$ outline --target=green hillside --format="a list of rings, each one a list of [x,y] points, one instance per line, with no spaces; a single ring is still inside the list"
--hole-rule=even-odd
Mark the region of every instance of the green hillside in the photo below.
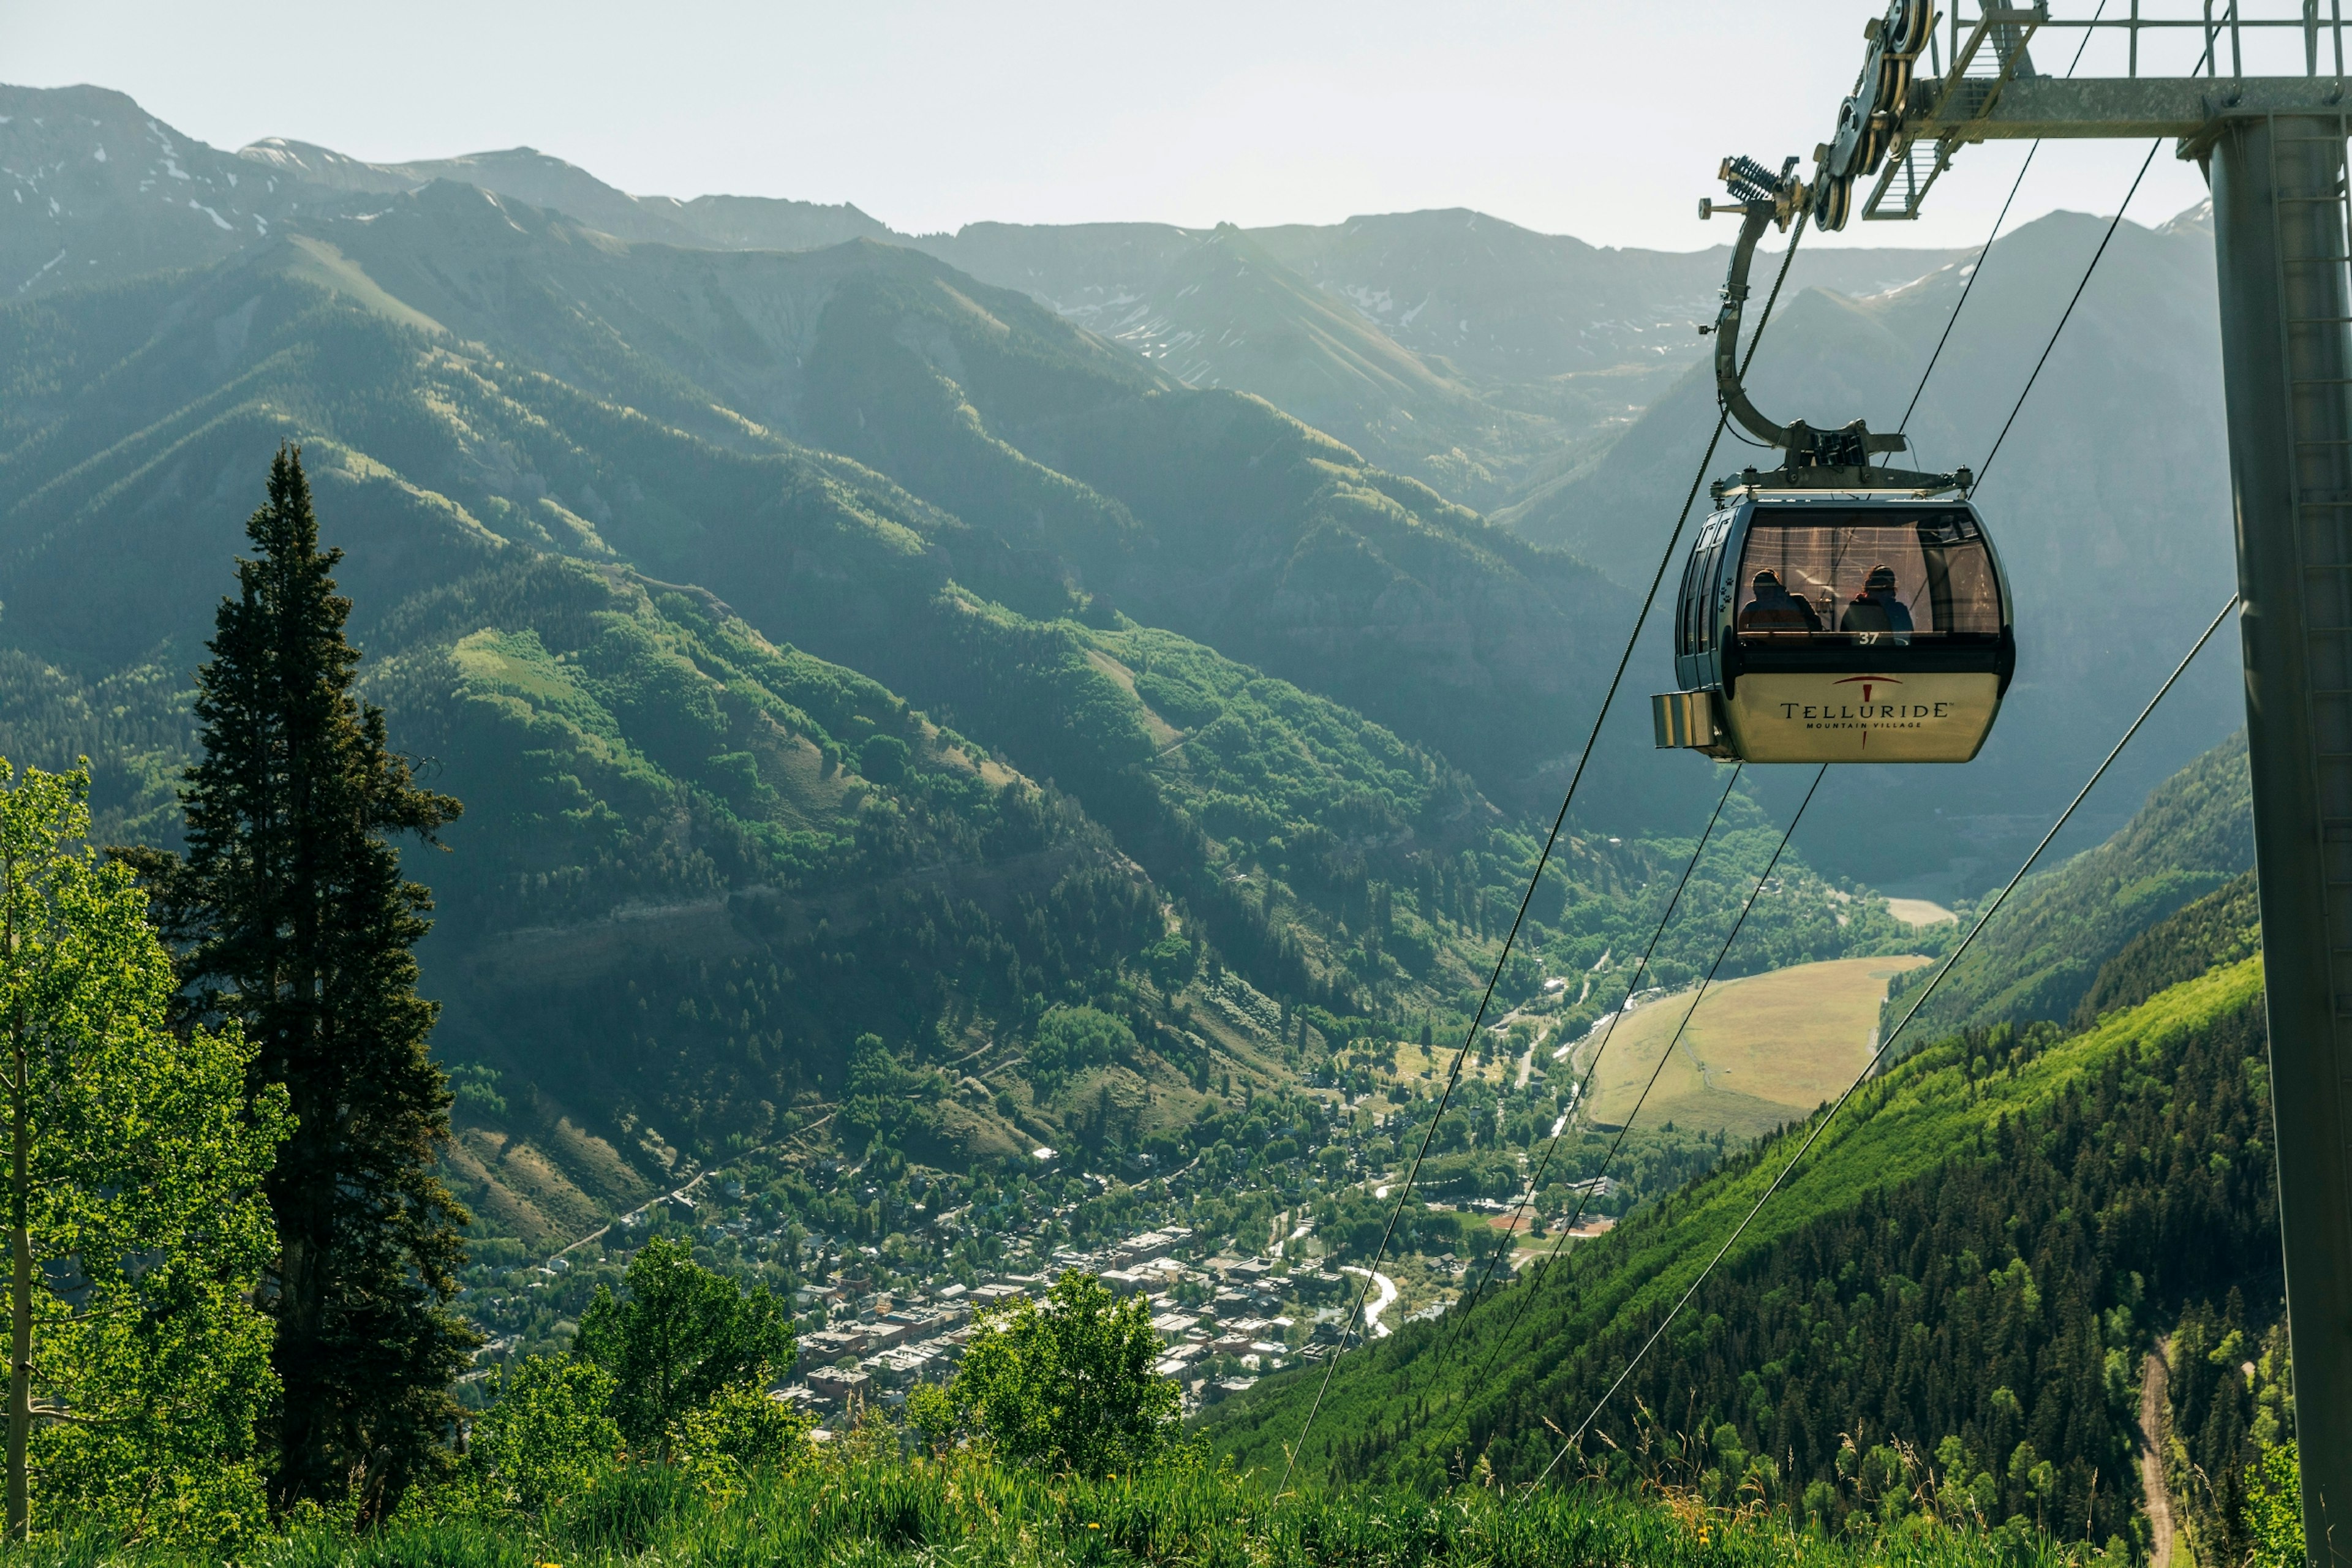
[[[2258,958],[2206,969],[2216,916],[2243,920],[2248,901],[2232,889],[2160,925],[2133,958],[2129,988],[2145,990],[2168,966],[2194,973],[2069,1036],[2053,1026],[1969,1031],[1923,1052],[1860,1094],[1608,1408],[1570,1468],[1633,1479],[1695,1443],[1708,1456],[1702,1489],[1727,1502],[1745,1485],[1833,1524],[1859,1508],[1890,1523],[1912,1504],[1901,1454],[1906,1444],[1997,1522],[2010,1518],[2095,1542],[2131,1535],[2130,1442],[2140,1358],[2180,1315],[2220,1311],[2250,1327],[2275,1315],[2280,1298]],[[1786,1160],[1796,1128],[1473,1310],[1457,1343],[1451,1321],[1409,1328],[1343,1362],[1301,1462],[1311,1476],[1440,1483],[1475,1465],[1504,1480],[1539,1474]],[[1318,1369],[1274,1380],[1210,1420],[1212,1437],[1244,1463],[1277,1464],[1303,1418]]]
[[[1024,295],[985,287],[919,254],[866,242],[793,256],[623,246],[560,217],[444,181],[368,218],[323,222],[318,234],[355,271],[350,288],[377,290],[499,355],[740,451],[798,442],[851,457],[980,531],[1001,555],[984,582],[968,553],[953,565],[960,581],[1028,613],[1087,605],[1098,624],[1113,610],[1178,631],[1342,701],[1449,757],[1517,809],[1552,789],[1580,734],[1583,691],[1604,656],[1601,634],[1627,614],[1618,593],[1570,558],[1538,550],[1250,396],[1189,389],[1065,321]]]
[[[900,237],[853,208],[741,197],[640,198],[530,149],[379,166],[283,138],[222,153],[98,89],[0,89],[0,163],[26,171],[21,202],[0,205],[0,258],[16,257],[26,298],[236,257],[313,278],[719,444],[754,448],[773,437],[852,455],[977,527],[1077,593],[1343,700],[1462,766],[1510,813],[1543,810],[1580,741],[1591,677],[1631,611],[1622,592],[1548,551],[1520,558],[1396,479],[1406,475],[1630,584],[1644,580],[1714,411],[1706,381],[1675,379],[1701,354],[1722,253],[1608,250],[1457,208],[1227,233],[1150,224],[970,225],[954,235]],[[2151,232],[2129,226],[2104,262],[1986,496],[2019,593],[2022,662],[2003,721],[1974,770],[1852,770],[1831,805],[1874,830],[1826,836],[1815,852],[1838,875],[1950,903],[1995,881],[2094,758],[2102,714],[2127,712],[2218,600],[2230,576],[2224,495],[2204,444],[2156,433],[2219,430],[2209,235],[2192,215]],[[1892,422],[1970,272],[1949,252],[1806,247],[1757,383],[1767,405]],[[2102,225],[2058,214],[2000,242],[1911,428],[1931,465],[1980,454],[2060,308]],[[1702,810],[1703,771],[1652,755],[1632,703],[1587,785],[1593,826],[1669,832]],[[2121,768],[2126,792],[2148,788],[2236,721],[2226,651],[2195,671]],[[1183,336],[1186,382],[1257,395],[1350,445],[1345,457],[1227,393],[1187,396],[1157,347]],[[1382,522],[1274,481],[1286,474],[1381,492]],[[186,173],[194,205],[153,205],[141,186]],[[1992,770],[2009,782],[1998,811],[1965,781]],[[2085,821],[2103,833],[2122,820],[2095,800]],[[810,355],[821,336],[842,351],[824,370]],[[1466,550],[1421,549],[1454,533]]]
[[[940,1068],[893,1136],[950,1167],[1087,1138],[1107,1083],[1139,1106],[1118,1147],[1187,1123],[1210,1083],[1272,1088],[1318,1072],[1354,1031],[1402,1037],[1433,1019],[1450,1030],[1488,966],[1538,845],[1446,754],[1344,704],[1387,665],[1321,654],[1322,690],[1103,604],[1076,561],[1177,552],[1179,513],[1140,511],[982,440],[964,468],[910,468],[984,521],[976,524],[848,458],[802,446],[703,399],[696,435],[688,382],[628,353],[568,359],[632,405],[446,331],[455,293],[401,300],[339,245],[263,251],[218,270],[51,296],[0,313],[0,362],[14,386],[0,466],[0,595],[11,606],[0,717],[12,755],[44,763],[93,758],[102,837],[169,841],[172,776],[190,752],[185,690],[258,462],[282,437],[302,440],[376,694],[399,734],[472,809],[423,869],[440,895],[426,983],[446,1003],[442,1051],[481,1076],[465,1105],[460,1174],[490,1231],[538,1243],[578,1234],[682,1172],[776,1137],[837,1104],[856,1037],[877,1032],[909,1070]],[[1188,548],[1230,550],[1254,517],[1293,520],[1291,585],[1353,573],[1371,599],[1541,582],[1535,554],[1254,402],[1205,393],[1163,418],[1146,390],[1123,412],[1128,483],[1183,485],[1252,510]],[[1661,906],[1680,847],[1577,837],[1559,855],[1505,1001],[1533,1000],[1548,963],[1590,970]],[[1003,1073],[1050,1005],[1087,1003],[1126,1019],[1141,1052],[1115,1073],[1002,1102]],[[1790,864],[1796,894],[1757,922],[1740,965],[1866,948],[1892,930],[1834,921],[1831,890]],[[934,262],[887,253],[827,310],[861,332],[956,308]],[[1664,956],[1687,969],[1773,833],[1744,801]],[[1180,992],[1206,952],[1247,978],[1271,1011],[1240,1031],[1187,1026]],[[1272,434],[1296,455],[1253,482],[1213,478],[1231,443]],[[1045,532],[1023,534],[992,473],[1055,501]],[[1045,389],[1094,352],[1060,329]],[[1623,963],[1600,973],[1584,1016],[1622,994]],[[489,213],[488,198],[438,184],[418,199]],[[976,383],[1022,374],[975,351],[963,362]],[[1310,1036],[1291,1007],[1334,1021]]]
[[[2087,1005],[2098,1012],[2115,1004],[2097,995],[2093,985],[2120,950],[2156,922],[2252,867],[2252,802],[2242,731],[2158,786],[2129,822],[2112,838],[2029,880],[2002,910],[1909,1028],[1910,1039],[1926,1042],[1953,1029],[2035,1019],[2065,1020]],[[1896,983],[1882,1013],[1887,1028],[1902,1018],[1927,979],[1923,973]]]

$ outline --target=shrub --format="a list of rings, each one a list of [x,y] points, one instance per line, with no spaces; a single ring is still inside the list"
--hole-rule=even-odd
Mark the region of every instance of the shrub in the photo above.
[[[707,1488],[716,1492],[759,1470],[787,1463],[805,1451],[809,1419],[772,1397],[756,1383],[728,1387],[709,1402],[689,1412],[677,1424],[669,1443],[677,1462],[695,1474]]]
[[[1043,1306],[1024,1299],[1003,1310],[983,1313],[949,1393],[958,1417],[1007,1459],[1048,1472],[1071,1471],[1092,1479],[1136,1465],[1160,1452],[1173,1436],[1179,1410],[1177,1384],[1150,1372],[1160,1352],[1147,1303],[1138,1298],[1120,1302],[1091,1274],[1071,1271],[1057,1279]],[[924,1417],[936,1422],[938,1411],[927,1402]],[[927,1428],[926,1436],[943,1442],[945,1434]]]
[[[905,1409],[908,1424],[916,1429],[933,1456],[942,1454],[951,1446],[960,1421],[955,1402],[946,1387],[925,1382],[909,1391]]]
[[[565,1357],[531,1357],[507,1370],[495,1402],[475,1425],[468,1457],[471,1481],[487,1501],[537,1511],[583,1491],[600,1472],[617,1460],[623,1443],[622,1430],[610,1414],[615,1381],[604,1368]]]
[[[1058,1005],[1047,1011],[1038,1022],[1027,1052],[1026,1073],[1043,1097],[1071,1076],[1093,1067],[1132,1058],[1137,1048],[1136,1037],[1123,1020],[1090,1006]]]
[[[1197,968],[1198,954],[1190,942],[1181,934],[1171,933],[1162,937],[1144,951],[1141,956],[1146,970],[1154,984],[1164,994],[1172,995],[1192,979]]]
[[[2242,1506],[2246,1532],[2253,1546],[2249,1561],[2260,1568],[2294,1568],[2306,1561],[2302,1515],[2299,1461],[2295,1444],[2265,1445]]]
[[[910,754],[907,742],[895,737],[877,734],[867,739],[860,749],[858,760],[859,771],[869,780],[887,786],[896,784],[905,776]]]
[[[764,1286],[748,1291],[694,1261],[690,1248],[680,1242],[656,1237],[631,1260],[625,1275],[626,1300],[601,1286],[581,1321],[575,1346],[580,1358],[606,1371],[613,1383],[611,1410],[627,1441],[642,1451],[660,1444],[667,1458],[676,1432],[688,1414],[740,1385],[765,1383],[771,1373],[791,1365],[795,1337],[784,1305]]]

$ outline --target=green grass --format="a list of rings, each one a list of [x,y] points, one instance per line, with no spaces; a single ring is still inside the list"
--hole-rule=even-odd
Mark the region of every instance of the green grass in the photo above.
[[[613,1472],[586,1495],[540,1518],[520,1515],[433,1520],[423,1510],[371,1532],[320,1526],[247,1544],[236,1558],[257,1568],[596,1568],[622,1564],[1227,1564],[1263,1568],[1311,1564],[1391,1568],[1430,1563],[1551,1568],[1640,1563],[1646,1568],[1836,1568],[1868,1563],[1920,1568],[2011,1563],[2021,1568],[2095,1560],[2028,1535],[1946,1528],[1925,1522],[1834,1541],[1792,1528],[1785,1518],[1701,1509],[1676,1496],[1634,1499],[1569,1489],[1508,1497],[1474,1489],[1438,1498],[1364,1489],[1272,1500],[1256,1479],[1196,1468],[1093,1481],[1045,1479],[966,1455],[943,1461],[852,1454],[814,1460],[714,1492],[681,1473],[647,1468]],[[0,1563],[44,1568],[216,1562],[216,1556],[67,1539],[7,1551]]]
[[[1601,1054],[1589,1118],[1603,1127],[1622,1123],[1641,1103],[1641,1120],[1754,1138],[1802,1117],[1843,1089],[1870,1057],[1878,1006],[1890,979],[1929,961],[1916,957],[1889,956],[1830,960],[1717,984],[1693,1012],[1687,991],[1659,998],[1620,1022]],[[1688,1026],[1644,1102],[1642,1092],[1687,1014]]]

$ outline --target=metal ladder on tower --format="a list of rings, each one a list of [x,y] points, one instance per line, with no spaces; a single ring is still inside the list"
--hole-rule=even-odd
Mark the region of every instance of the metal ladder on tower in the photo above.
[[[1982,4],[1964,36],[1958,16],[1951,19],[1952,64],[1948,69],[1936,68],[1933,88],[1948,116],[1966,118],[1983,116],[2011,80],[2030,79],[2037,75],[2028,47],[2046,13],[2037,6]],[[1872,222],[1916,219],[1927,192],[1944,172],[1964,140],[1959,134],[1925,137],[1898,132],[1874,184],[1864,203],[1862,216]],[[1937,39],[1932,30],[1929,58],[1940,68]]]

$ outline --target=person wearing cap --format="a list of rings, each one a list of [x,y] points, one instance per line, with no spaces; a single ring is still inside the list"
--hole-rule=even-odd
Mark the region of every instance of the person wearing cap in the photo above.
[[[1738,622],[1740,632],[1780,633],[1817,633],[1822,629],[1820,616],[1808,602],[1789,593],[1776,572],[1769,568],[1758,571],[1751,582],[1753,599],[1740,610]]]
[[[1897,597],[1895,572],[1884,563],[1874,566],[1868,574],[1864,589],[1849,603],[1841,618],[1839,628],[1842,632],[1885,635],[1898,645],[1907,643],[1914,623],[1907,606]]]

